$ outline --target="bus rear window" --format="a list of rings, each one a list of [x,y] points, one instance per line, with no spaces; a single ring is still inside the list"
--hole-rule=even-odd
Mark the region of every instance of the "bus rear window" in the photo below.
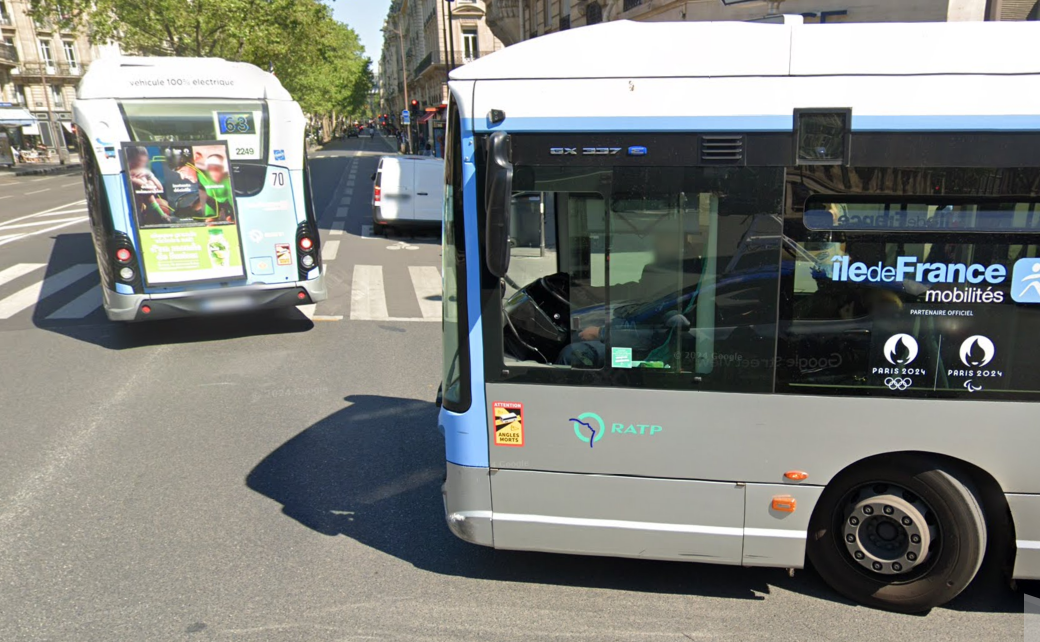
[[[121,104],[132,140],[136,142],[162,142],[227,141],[231,160],[258,160],[264,158],[264,127],[265,121],[262,103],[258,101],[170,101],[142,100],[138,101],[123,101]]]

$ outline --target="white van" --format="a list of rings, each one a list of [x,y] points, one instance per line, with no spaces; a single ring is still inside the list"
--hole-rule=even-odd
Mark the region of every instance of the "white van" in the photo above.
[[[377,171],[373,176],[374,186],[372,203],[373,221],[378,229],[392,226],[423,225],[438,223],[442,220],[444,192],[444,160],[438,158],[411,156],[388,156],[380,159]]]

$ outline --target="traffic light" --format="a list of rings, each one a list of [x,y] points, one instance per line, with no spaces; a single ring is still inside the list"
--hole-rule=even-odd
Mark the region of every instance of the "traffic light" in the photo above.
[[[420,103],[417,99],[412,99],[410,105],[410,110],[413,117],[417,116],[421,112]]]

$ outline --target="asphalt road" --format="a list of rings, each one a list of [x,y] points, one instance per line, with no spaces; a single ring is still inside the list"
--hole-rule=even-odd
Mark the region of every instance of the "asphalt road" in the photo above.
[[[901,616],[865,609],[838,598],[809,570],[789,578],[784,571],[495,551],[457,541],[444,526],[439,488],[444,466],[433,401],[439,377],[439,325],[431,318],[421,276],[439,264],[438,233],[381,239],[367,232],[372,171],[386,147],[380,139],[352,140],[312,157],[312,170],[326,253],[336,240],[335,258],[326,257],[331,298],[314,309],[261,318],[198,319],[126,326],[110,324],[88,298],[97,284],[96,271],[68,271],[93,262],[77,176],[17,179],[0,176],[0,640],[861,640],[1022,640],[1022,595],[993,578],[983,578],[952,604],[924,616]]]

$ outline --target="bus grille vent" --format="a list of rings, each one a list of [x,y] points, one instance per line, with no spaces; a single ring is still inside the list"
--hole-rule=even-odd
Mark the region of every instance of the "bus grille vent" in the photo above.
[[[744,137],[739,135],[705,135],[700,138],[701,161],[706,164],[739,164],[743,161],[744,151]]]

